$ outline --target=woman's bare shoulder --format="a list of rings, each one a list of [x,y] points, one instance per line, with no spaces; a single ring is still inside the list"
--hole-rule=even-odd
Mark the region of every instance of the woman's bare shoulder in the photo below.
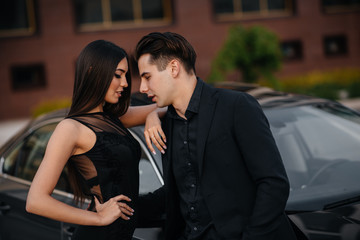
[[[78,121],[68,118],[64,118],[66,119],[61,120],[57,126],[56,128],[58,128],[62,130],[69,131],[77,131],[81,125]]]
[[[70,141],[70,138],[74,140],[78,138],[78,137],[81,132],[81,123],[80,123],[75,120],[66,118],[59,122],[59,123],[56,127],[54,133],[54,135],[58,135],[69,138]]]
[[[58,125],[56,131],[58,135],[61,135],[62,139],[67,139],[75,145],[76,147],[74,154],[77,154],[85,152],[89,150],[94,144],[96,140],[96,138],[95,134],[92,130],[81,123],[75,120],[71,119],[63,119]]]

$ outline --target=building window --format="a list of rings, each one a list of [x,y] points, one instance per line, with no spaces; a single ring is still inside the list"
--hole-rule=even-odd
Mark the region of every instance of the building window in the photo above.
[[[348,12],[359,11],[360,9],[360,0],[322,0],[322,2],[323,8],[326,13],[333,13]]]
[[[285,60],[299,60],[303,58],[303,49],[301,41],[297,40],[293,40],[295,41],[286,41],[281,43],[281,47],[284,61]]]
[[[277,17],[285,16],[289,16],[293,14],[293,0],[213,0],[213,6],[215,15],[217,19],[221,21],[224,20],[244,19],[248,18]]]
[[[36,30],[36,26],[34,4],[34,0],[13,0],[9,1],[2,1],[0,9],[0,37],[28,36],[34,34]]]
[[[40,87],[44,87],[46,85],[45,76],[45,69],[43,64],[34,64],[32,65],[18,66],[14,66],[11,68],[12,80],[12,88],[15,90],[20,90],[31,89]]]
[[[326,36],[323,41],[324,43],[324,52],[326,56],[339,56],[347,54],[348,51],[347,42],[346,36],[342,35],[337,35],[333,36]]]
[[[154,0],[150,1],[142,0],[74,0],[77,24],[80,31],[89,31],[104,30],[128,28],[150,26],[168,25],[172,19],[171,0]]]

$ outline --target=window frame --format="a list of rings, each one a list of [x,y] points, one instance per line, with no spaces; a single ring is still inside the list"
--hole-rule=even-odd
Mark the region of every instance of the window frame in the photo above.
[[[141,0],[132,0],[134,8],[133,6],[134,19],[127,21],[111,21],[111,9],[110,0],[98,0],[101,1],[103,19],[101,22],[93,23],[79,23],[75,19],[75,24],[79,32],[90,32],[106,30],[132,29],[136,28],[149,27],[153,27],[166,26],[170,25],[173,21],[173,14],[172,7],[173,5],[172,0],[161,0],[164,11],[164,17],[161,19],[145,19],[141,18],[142,13],[141,12]],[[77,11],[75,0],[73,0],[73,9],[75,15]]]
[[[0,38],[15,37],[31,36],[35,34],[37,30],[36,12],[35,9],[35,0],[25,0],[27,16],[27,21],[29,26],[26,28],[22,28],[6,29],[0,30]]]
[[[259,1],[260,11],[247,12],[245,13],[241,11],[241,0],[233,0],[233,12],[221,13],[216,13],[215,7],[214,0],[212,0],[213,15],[216,21],[222,22],[238,20],[243,20],[265,18],[269,18],[288,17],[294,15],[294,0],[284,0],[285,4],[285,11],[279,10],[269,10],[267,4],[267,0],[256,0]]]
[[[11,77],[11,86],[13,91],[19,91],[36,89],[41,88],[45,88],[47,84],[46,77],[46,73],[45,64],[43,63],[31,63],[29,64],[15,64],[10,67]],[[32,76],[34,73],[38,79],[37,80],[37,81],[26,84],[22,83],[18,83],[16,82],[20,71],[31,71]]]
[[[325,14],[347,13],[360,11],[360,1],[357,3],[350,5],[344,5],[326,6],[325,4],[325,0],[322,0],[321,2],[321,6]]]
[[[349,47],[348,38],[346,34],[334,34],[330,35],[324,35],[322,40],[323,48],[323,53],[325,57],[330,58],[347,56],[349,52]],[[326,47],[327,42],[330,38],[337,39],[341,39],[343,40],[345,45],[343,46],[339,46],[345,50],[337,53],[332,53],[327,51],[327,45]]]
[[[300,61],[304,59],[304,49],[303,42],[299,39],[293,39],[291,40],[284,40],[280,43],[282,51],[285,44],[287,44],[295,46],[295,50],[296,53],[295,57],[285,57],[283,53],[283,57],[282,57],[284,61],[289,62],[296,61]],[[296,49],[298,47],[300,48]],[[297,45],[299,46],[296,46]]]

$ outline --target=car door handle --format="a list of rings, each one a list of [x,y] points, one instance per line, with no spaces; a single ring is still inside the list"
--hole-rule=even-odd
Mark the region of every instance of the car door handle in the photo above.
[[[75,228],[76,227],[70,226],[64,226],[63,228],[63,232],[68,236],[72,236],[74,234]]]
[[[0,203],[0,211],[3,215],[4,214],[11,210],[11,209],[10,205],[9,205],[5,203]]]

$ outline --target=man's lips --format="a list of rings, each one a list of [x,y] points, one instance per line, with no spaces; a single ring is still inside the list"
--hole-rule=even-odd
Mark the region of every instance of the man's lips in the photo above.
[[[149,100],[150,98],[152,102],[156,102],[155,97],[157,96],[153,95],[148,96]]]

